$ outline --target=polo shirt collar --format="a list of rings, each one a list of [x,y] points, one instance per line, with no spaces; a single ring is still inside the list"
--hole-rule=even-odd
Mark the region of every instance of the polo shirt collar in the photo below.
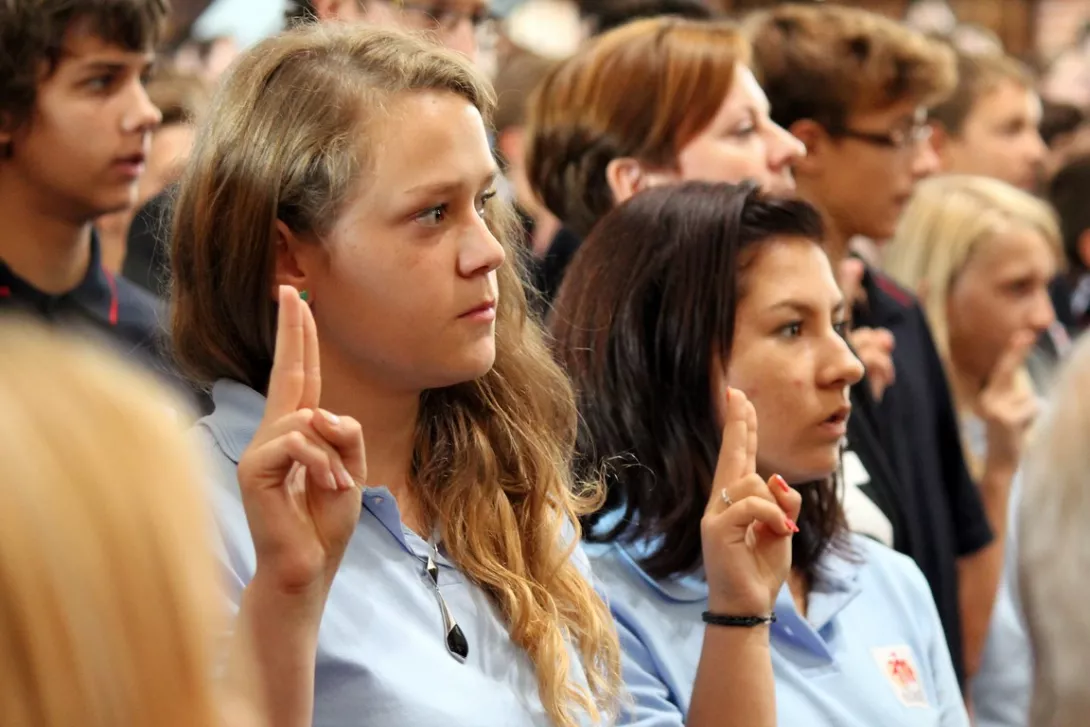
[[[100,243],[97,233],[92,230],[90,244],[90,261],[86,274],[77,287],[66,293],[55,295],[44,293],[14,273],[4,262],[0,260],[0,303],[5,299],[12,299],[47,314],[72,303],[95,320],[107,326],[116,326],[119,321],[119,305],[116,279],[113,274],[103,268],[101,261]]]

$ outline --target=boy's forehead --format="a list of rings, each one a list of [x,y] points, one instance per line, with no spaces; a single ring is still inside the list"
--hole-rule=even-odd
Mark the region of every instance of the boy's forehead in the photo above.
[[[90,19],[81,19],[73,23],[66,32],[62,42],[60,62],[98,62],[122,64],[147,62],[154,58],[154,51],[151,47],[135,50],[104,38],[95,28]]]

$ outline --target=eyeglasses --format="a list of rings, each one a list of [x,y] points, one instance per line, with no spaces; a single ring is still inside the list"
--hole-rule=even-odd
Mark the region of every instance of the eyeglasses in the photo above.
[[[877,146],[903,151],[916,148],[930,139],[932,135],[932,127],[928,124],[922,123],[906,128],[898,128],[885,133],[860,131],[844,127],[829,130],[831,135],[855,139]]]
[[[445,32],[452,32],[457,29],[461,22],[467,21],[476,32],[491,30],[499,18],[485,5],[479,5],[470,10],[465,10],[445,5],[431,5],[422,3],[404,2],[400,0],[392,0],[393,5],[410,15],[414,16],[424,24]]]

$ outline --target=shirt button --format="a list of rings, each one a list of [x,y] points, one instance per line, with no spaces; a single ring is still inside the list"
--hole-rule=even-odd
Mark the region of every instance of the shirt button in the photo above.
[[[384,501],[384,498],[381,496],[377,496],[373,497],[373,503],[377,505],[381,505]]]

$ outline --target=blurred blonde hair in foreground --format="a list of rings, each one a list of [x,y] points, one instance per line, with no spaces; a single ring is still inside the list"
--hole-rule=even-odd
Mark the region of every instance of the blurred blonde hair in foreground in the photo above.
[[[152,381],[93,346],[69,340],[25,322],[0,322],[0,535],[0,723],[6,727],[208,727],[219,722],[223,705],[212,692],[215,637],[223,632],[225,611],[217,590],[216,568],[210,543],[214,532],[190,453],[168,397]]]
[[[1090,516],[1090,336],[1081,337],[1053,388],[1049,409],[1037,424],[1032,447],[1026,460],[1024,488],[1019,515],[1019,582],[1034,653],[1035,671],[1030,723],[1035,727],[1073,727],[1085,725],[1090,706],[1090,612],[1087,608],[1087,575],[1090,571],[1090,539],[1086,535]]]

